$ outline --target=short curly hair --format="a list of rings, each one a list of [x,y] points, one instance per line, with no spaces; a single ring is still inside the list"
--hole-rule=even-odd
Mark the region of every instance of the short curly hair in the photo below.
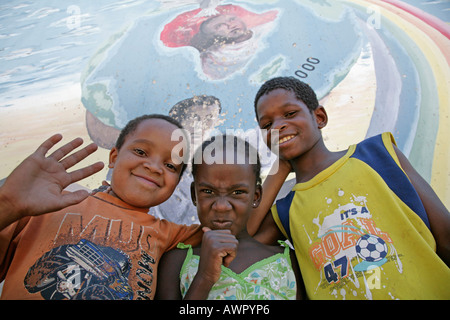
[[[277,77],[269,80],[264,83],[260,88],[255,96],[254,105],[256,117],[258,118],[257,108],[257,104],[259,100],[263,95],[267,94],[272,91],[278,89],[283,89],[288,91],[292,91],[296,96],[297,99],[303,101],[308,108],[311,112],[315,110],[319,105],[316,94],[312,88],[307,84],[293,77]]]
[[[203,141],[202,145],[196,149],[194,156],[192,159],[192,175],[194,179],[198,171],[198,166],[205,163],[204,161],[203,154],[206,148],[210,145],[216,144],[217,148],[222,148],[218,152],[222,151],[225,155],[229,152],[236,157],[238,156],[238,152],[244,152],[245,159],[244,163],[252,165],[253,170],[255,177],[256,185],[262,185],[261,174],[261,164],[259,154],[257,150],[246,140],[238,137],[231,134],[220,134],[212,137],[208,140]],[[226,150],[227,145],[229,142],[233,142],[234,143],[227,146],[232,146],[233,150]],[[232,163],[233,165],[235,161],[237,164],[239,161],[235,158]],[[197,163],[197,159],[201,159],[201,163]],[[253,164],[253,161],[256,157],[256,160]],[[239,148],[243,146],[243,149]]]

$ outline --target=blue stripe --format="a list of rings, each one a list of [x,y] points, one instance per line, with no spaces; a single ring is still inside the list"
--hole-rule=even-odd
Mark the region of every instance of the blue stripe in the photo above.
[[[286,197],[276,201],[276,206],[278,214],[278,216],[287,234],[288,238],[293,245],[293,243],[291,235],[289,219],[289,213],[292,202],[293,199],[295,195],[295,191],[291,191]]]
[[[412,210],[424,221],[428,228],[430,227],[426,212],[421,200],[415,189],[408,178],[389,153],[383,143],[381,134],[373,137],[369,138],[358,144],[354,153],[351,157],[359,159],[367,164],[378,173],[392,191]]]

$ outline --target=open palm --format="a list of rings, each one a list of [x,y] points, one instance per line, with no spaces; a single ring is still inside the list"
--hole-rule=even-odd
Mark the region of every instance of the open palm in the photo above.
[[[67,155],[80,146],[84,141],[80,138],[75,139],[61,147],[48,156],[46,155],[50,149],[63,138],[59,133],[48,139],[32,154],[28,157],[9,175],[4,184],[0,189],[1,206],[0,211],[0,230],[12,222],[22,217],[36,215],[59,210],[63,208],[81,202],[90,194],[85,190],[80,190],[73,192],[63,192],[64,188],[73,183],[89,176],[101,170],[104,165],[101,161],[69,173],[66,171],[97,150],[96,144],[91,144],[70,155]]]

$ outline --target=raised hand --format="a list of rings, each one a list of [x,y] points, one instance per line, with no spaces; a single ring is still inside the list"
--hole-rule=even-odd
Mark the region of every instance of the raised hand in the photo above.
[[[85,190],[79,190],[71,193],[63,192],[64,188],[101,170],[105,166],[101,161],[72,172],[68,174],[67,170],[75,165],[97,150],[96,144],[91,144],[69,155],[73,151],[84,143],[81,138],[77,138],[59,148],[50,155],[46,156],[50,149],[63,138],[59,133],[48,139],[32,154],[23,161],[8,177],[0,189],[0,230],[22,217],[37,215],[59,210],[63,208],[81,202],[90,194]]]

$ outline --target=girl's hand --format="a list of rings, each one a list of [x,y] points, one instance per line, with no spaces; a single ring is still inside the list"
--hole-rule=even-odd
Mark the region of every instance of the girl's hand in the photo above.
[[[236,256],[238,241],[234,235],[232,235],[230,230],[212,230],[206,227],[203,228],[204,234],[201,249],[199,270],[198,271],[198,275],[213,284],[219,280],[221,272],[221,265],[228,267],[231,262]]]

